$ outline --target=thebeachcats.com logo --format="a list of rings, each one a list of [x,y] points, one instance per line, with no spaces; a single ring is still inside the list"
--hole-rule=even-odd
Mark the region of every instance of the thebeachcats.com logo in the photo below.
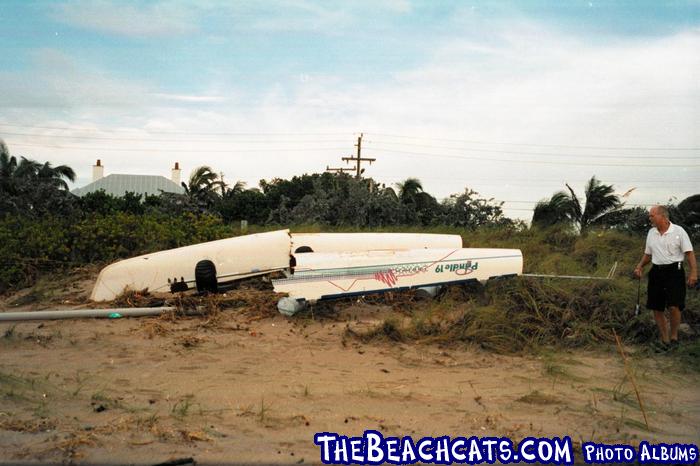
[[[534,463],[564,465],[573,465],[575,461],[573,444],[569,436],[546,438],[526,437],[517,444],[507,437],[425,437],[415,440],[411,436],[397,437],[385,437],[377,430],[365,430],[362,436],[351,437],[331,432],[321,432],[314,435],[314,443],[320,448],[320,459],[323,464],[368,465],[393,464],[397,465],[421,463],[434,464],[455,464]],[[583,462],[590,464],[631,463],[648,464],[695,464],[699,457],[697,444],[653,444],[643,440],[638,447],[617,444],[611,445],[585,442],[580,446]]]

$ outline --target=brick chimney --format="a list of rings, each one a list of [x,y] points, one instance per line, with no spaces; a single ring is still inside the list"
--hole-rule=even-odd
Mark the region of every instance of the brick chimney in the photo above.
[[[101,160],[97,159],[96,163],[92,168],[92,181],[94,182],[104,177],[104,168],[101,164]]]
[[[171,180],[178,185],[180,185],[181,179],[181,171],[179,167],[179,163],[175,162],[174,168],[172,169],[171,174]]]

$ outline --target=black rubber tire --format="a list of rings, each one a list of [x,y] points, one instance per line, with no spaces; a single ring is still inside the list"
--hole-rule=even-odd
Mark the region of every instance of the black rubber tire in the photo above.
[[[300,246],[293,252],[298,253],[306,253],[313,252],[313,250],[311,247],[307,246]]]
[[[196,264],[195,271],[195,278],[197,290],[201,293],[205,292],[216,293],[218,289],[216,270],[215,264],[210,260],[201,260]]]

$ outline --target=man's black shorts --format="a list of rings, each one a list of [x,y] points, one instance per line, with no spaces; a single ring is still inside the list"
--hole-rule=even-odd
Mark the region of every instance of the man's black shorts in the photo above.
[[[648,277],[648,290],[647,309],[662,311],[669,307],[677,307],[682,311],[685,306],[685,297],[686,293],[685,282],[685,273],[681,264],[680,268],[677,263],[667,265],[653,265]]]

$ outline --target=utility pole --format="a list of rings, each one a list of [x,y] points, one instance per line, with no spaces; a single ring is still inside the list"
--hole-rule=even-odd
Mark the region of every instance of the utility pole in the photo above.
[[[365,170],[361,170],[361,161],[368,161],[370,164],[377,160],[374,158],[361,158],[361,149],[362,143],[363,133],[357,138],[357,144],[354,145],[357,147],[357,152],[356,157],[344,157],[341,159],[347,162],[354,161],[356,164],[355,168],[356,172],[356,178],[360,179],[361,173]]]
[[[326,171],[329,172],[335,172],[342,173],[354,171],[354,168],[330,168],[327,164]]]

